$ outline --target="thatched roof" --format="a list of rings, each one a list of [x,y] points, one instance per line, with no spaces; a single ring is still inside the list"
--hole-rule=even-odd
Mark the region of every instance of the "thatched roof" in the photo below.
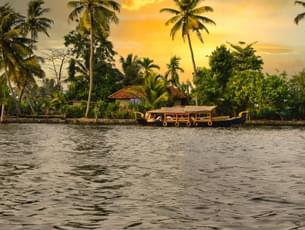
[[[178,106],[174,107],[163,107],[160,109],[150,111],[148,112],[155,113],[200,113],[198,112],[206,113],[211,112],[216,109],[216,106]]]

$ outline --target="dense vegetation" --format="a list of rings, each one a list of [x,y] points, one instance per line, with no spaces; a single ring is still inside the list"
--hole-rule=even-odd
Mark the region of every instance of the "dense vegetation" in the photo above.
[[[90,117],[125,118],[132,117],[133,111],[150,109],[173,104],[169,90],[169,86],[174,87],[185,93],[190,104],[218,105],[219,112],[233,115],[243,110],[248,110],[252,118],[283,119],[305,119],[305,70],[293,76],[289,76],[285,73],[269,74],[263,72],[263,61],[254,48],[254,43],[248,44],[241,42],[237,44],[226,43],[216,48],[209,57],[209,67],[196,67],[201,65],[195,62],[193,49],[189,33],[194,31],[203,42],[202,31],[208,32],[206,25],[215,23],[212,19],[206,18],[205,13],[214,11],[211,7],[200,5],[200,1],[192,0],[176,1],[178,9],[165,8],[160,11],[175,14],[165,24],[173,24],[170,34],[173,39],[176,33],[181,29],[183,38],[187,40],[191,54],[194,74],[193,82],[181,82],[179,77],[184,71],[180,64],[181,58],[176,56],[170,57],[165,72],[161,74],[160,67],[152,59],[131,54],[126,57],[120,57],[120,66],[116,68],[115,59],[117,53],[114,49],[109,37],[111,23],[118,23],[120,7],[119,1],[91,0],[70,1],[67,5],[71,8],[71,12],[66,21],[78,19],[74,30],[66,33],[63,49],[52,49],[48,55],[41,57],[37,55],[37,40],[42,33],[47,37],[54,22],[47,15],[50,9],[44,7],[44,0],[31,0],[28,6],[27,15],[22,15],[17,12],[8,4],[0,5],[0,117],[1,121],[7,116],[64,115],[68,117]],[[136,104],[132,103],[126,107],[122,107],[107,98],[120,88],[131,85],[140,87],[144,95],[141,103]],[[52,71],[41,68],[43,61],[51,63]],[[305,13],[301,13],[294,18],[297,24],[305,17]],[[304,2],[296,0],[296,4],[305,6]]]

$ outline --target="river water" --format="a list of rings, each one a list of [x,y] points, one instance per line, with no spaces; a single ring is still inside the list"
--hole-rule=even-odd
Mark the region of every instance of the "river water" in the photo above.
[[[99,126],[9,124],[0,126],[0,229],[8,230],[75,229],[212,229],[269,229],[280,230],[305,229],[305,129],[298,128],[231,128],[227,129],[197,128],[157,128],[134,126]]]

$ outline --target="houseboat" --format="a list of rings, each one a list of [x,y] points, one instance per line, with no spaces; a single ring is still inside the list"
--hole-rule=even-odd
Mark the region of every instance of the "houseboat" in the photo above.
[[[181,106],[177,107],[162,107],[161,109],[153,110],[149,111],[144,114],[136,111],[136,119],[138,123],[143,125],[160,126],[173,126],[180,127],[178,126],[197,127],[228,127],[234,125],[240,125],[246,122],[247,116],[247,111],[240,112],[237,117],[223,116],[214,116],[216,106]]]

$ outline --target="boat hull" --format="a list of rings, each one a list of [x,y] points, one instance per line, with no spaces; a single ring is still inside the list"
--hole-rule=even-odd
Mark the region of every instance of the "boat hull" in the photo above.
[[[157,120],[149,122],[145,119],[141,117],[137,118],[137,122],[142,125],[147,126],[153,126],[174,127],[221,127],[225,127],[236,126],[241,125],[245,123],[247,118],[247,112],[241,112],[239,116],[237,117],[228,118],[222,119],[212,119],[212,122],[211,122],[207,120],[203,121],[192,122],[179,122],[171,121],[163,122],[159,120]]]

